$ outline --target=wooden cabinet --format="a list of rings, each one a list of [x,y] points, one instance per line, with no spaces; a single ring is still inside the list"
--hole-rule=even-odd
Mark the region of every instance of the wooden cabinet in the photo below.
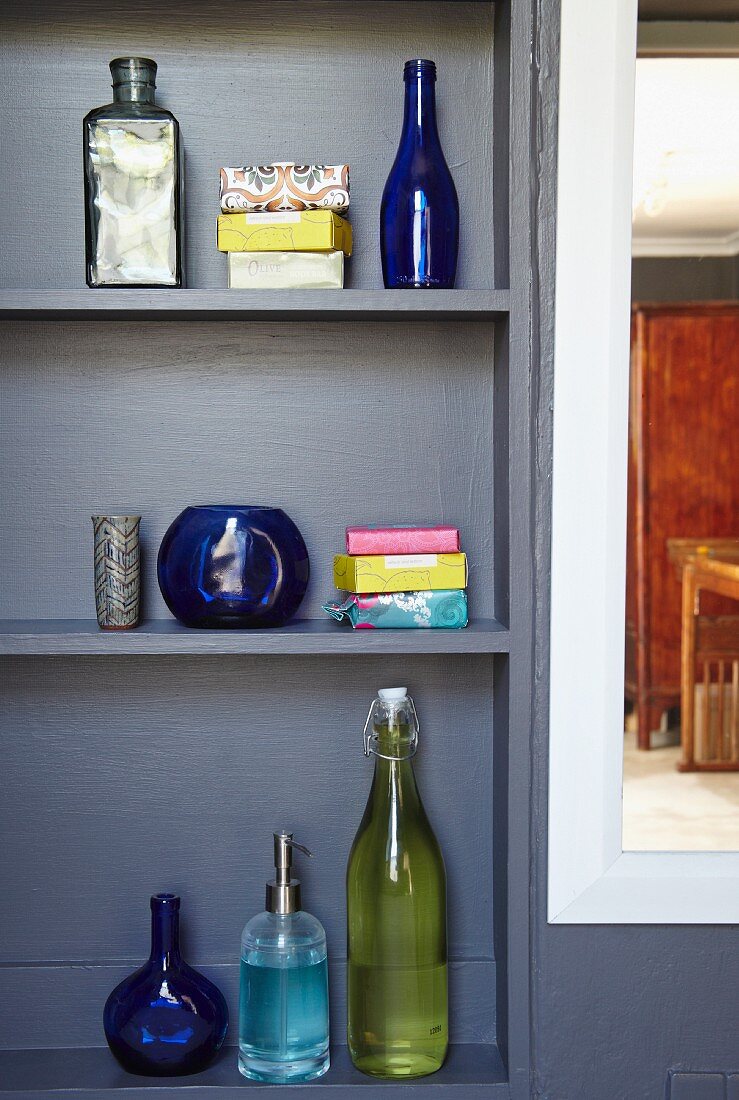
[[[639,747],[650,748],[650,733],[658,726],[664,710],[680,702],[680,647],[681,591],[679,578],[668,558],[667,538],[710,538],[739,536],[737,505],[739,486],[739,303],[635,305],[632,320],[631,386],[628,491],[626,623],[626,697],[636,704]]]

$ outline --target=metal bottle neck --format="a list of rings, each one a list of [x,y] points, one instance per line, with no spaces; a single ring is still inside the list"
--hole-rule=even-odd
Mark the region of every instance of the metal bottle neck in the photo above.
[[[271,913],[283,915],[294,913],[302,909],[301,888],[299,880],[293,880],[289,883],[282,884],[275,881],[266,883],[266,910]]]

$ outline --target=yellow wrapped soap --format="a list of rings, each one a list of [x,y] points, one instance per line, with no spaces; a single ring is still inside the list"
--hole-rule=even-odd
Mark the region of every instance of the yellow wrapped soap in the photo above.
[[[452,589],[465,589],[467,582],[467,561],[465,553],[439,554],[378,555],[363,556],[339,555],[334,556],[334,582],[337,589],[359,594]]]
[[[225,252],[317,252],[340,251],[349,256],[352,250],[352,230],[349,222],[335,213],[325,210],[307,210],[303,211],[280,211],[263,213],[237,212],[218,215],[217,245],[219,250]]]

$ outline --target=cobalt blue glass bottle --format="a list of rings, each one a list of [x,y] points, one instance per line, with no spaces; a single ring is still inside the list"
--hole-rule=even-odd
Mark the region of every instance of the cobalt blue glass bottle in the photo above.
[[[454,286],[458,253],[459,209],[455,186],[443,154],[436,121],[435,95],[436,67],[432,61],[417,59],[406,62],[404,71],[405,91],[404,121],[399,147],[384,190],[381,207],[381,251],[384,285],[388,288],[450,288]]]
[[[108,998],[104,1011],[104,1030],[110,1049],[122,1066],[133,1074],[161,1076],[190,1074],[203,1070],[222,1046],[228,1026],[228,1012],[225,1000],[216,986],[182,959],[179,948],[179,914],[180,898],[171,894],[158,894],[151,897],[151,952],[148,961],[116,987]]]

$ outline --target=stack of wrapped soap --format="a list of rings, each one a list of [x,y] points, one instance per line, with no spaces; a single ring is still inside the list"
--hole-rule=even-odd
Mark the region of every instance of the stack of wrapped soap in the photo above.
[[[230,288],[281,289],[309,289],[342,288],[344,284],[344,261],[352,252],[352,228],[345,216],[349,205],[349,169],[347,165],[303,165],[281,162],[270,165],[220,168],[220,207],[217,236],[218,250],[228,253],[228,284]]]
[[[348,593],[345,599],[324,605],[324,610],[338,621],[349,621],[354,629],[391,628],[463,628],[468,622],[466,589],[468,572],[466,555],[460,552],[459,532],[454,526],[430,527],[350,527],[346,529],[346,553],[334,557],[334,581],[336,588]]]

